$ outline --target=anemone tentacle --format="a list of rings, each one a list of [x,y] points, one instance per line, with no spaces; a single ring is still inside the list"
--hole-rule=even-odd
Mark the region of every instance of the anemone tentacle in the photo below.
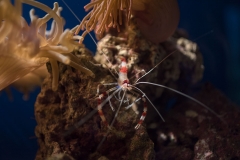
[[[75,49],[77,49],[82,46],[74,41],[82,38],[79,36],[74,36],[73,31],[76,27],[72,30],[67,29],[63,32],[63,19],[60,15],[61,9],[56,1],[53,8],[53,9],[39,2],[32,0],[15,0],[15,5],[11,4],[10,0],[1,0],[0,3],[0,74],[0,91],[12,83],[25,76],[25,75],[42,66],[49,61],[52,66],[53,90],[56,90],[58,85],[58,67],[56,67],[57,61],[58,61],[71,66],[81,71],[89,76],[94,76],[93,72],[79,64],[76,58],[68,58],[72,57],[71,52]],[[30,10],[30,17],[31,21],[29,25],[21,15],[23,3],[39,8],[47,13],[44,17],[40,18],[34,15],[34,10]],[[53,19],[53,24],[50,32],[46,32],[46,23],[51,19]]]

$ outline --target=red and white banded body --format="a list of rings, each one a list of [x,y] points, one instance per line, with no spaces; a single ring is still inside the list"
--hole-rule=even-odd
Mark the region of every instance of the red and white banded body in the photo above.
[[[123,89],[127,89],[129,81],[128,77],[127,76],[128,70],[126,60],[127,59],[123,58],[122,57],[121,62],[119,73],[118,81],[118,85],[123,87]]]

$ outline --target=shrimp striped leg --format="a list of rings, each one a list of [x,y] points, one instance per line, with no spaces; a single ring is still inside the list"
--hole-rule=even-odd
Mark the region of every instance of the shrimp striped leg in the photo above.
[[[98,108],[98,113],[104,124],[105,125],[109,127],[109,125],[106,119],[102,110],[103,104],[103,103],[102,99],[107,96],[109,97],[109,94],[109,93],[118,89],[118,87],[115,87],[111,88],[108,90],[100,94],[99,93],[99,89],[100,85],[98,85],[97,92],[98,97],[97,98],[98,103],[97,110]],[[114,111],[114,109],[111,104],[110,99],[111,98],[108,98],[108,100],[112,110]],[[106,85],[115,85],[115,83],[110,83],[108,84],[103,84]],[[117,92],[113,92],[111,96],[115,94]]]
[[[98,107],[98,113],[104,124],[104,125],[109,126],[108,122],[107,122],[102,110],[102,105],[101,107],[102,102],[102,98],[107,95],[105,94],[107,93],[103,93],[99,95],[98,100],[98,104],[97,109]]]
[[[146,99],[143,95],[142,97],[143,105],[144,109],[143,107],[143,112],[138,123],[135,127],[136,130],[139,129],[139,128],[142,124],[146,116],[147,112],[147,104]]]

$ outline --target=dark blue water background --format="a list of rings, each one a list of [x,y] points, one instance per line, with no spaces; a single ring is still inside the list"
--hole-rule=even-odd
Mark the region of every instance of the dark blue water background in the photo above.
[[[179,27],[188,31],[191,40],[197,42],[200,47],[204,60],[205,71],[204,75],[203,82],[211,82],[224,93],[234,102],[240,104],[240,87],[239,83],[240,77],[240,24],[240,0],[231,1],[209,0],[196,1],[190,0],[179,0],[179,2],[181,13],[181,19]],[[40,90],[39,88],[32,92],[28,101],[24,101],[22,98],[22,94],[14,89],[12,89],[14,100],[10,101],[5,93],[3,92],[0,97],[0,150],[0,160],[30,160],[34,159],[37,149],[37,140],[34,136],[34,128],[36,124],[34,117],[34,104],[36,97]],[[82,19],[86,13],[84,12],[83,7],[89,0],[67,0],[68,4],[80,19]],[[63,7],[62,16],[65,18],[66,22],[65,28],[71,28],[78,24],[77,20],[61,1],[58,3]],[[89,37],[88,35],[84,42],[88,48],[94,51],[95,49],[95,45]],[[29,11],[32,7],[24,4],[23,11],[23,15],[29,22]],[[53,0],[42,0],[40,1],[51,7],[53,6]],[[36,14],[41,17],[45,14],[39,10],[36,10]]]

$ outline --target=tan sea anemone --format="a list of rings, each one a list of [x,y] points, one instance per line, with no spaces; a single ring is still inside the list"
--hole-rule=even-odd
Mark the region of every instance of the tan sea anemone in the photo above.
[[[78,34],[81,29],[85,30],[82,35],[82,37],[85,37],[87,33],[95,29],[97,35],[98,34],[103,34],[107,28],[111,27],[116,28],[117,28],[119,32],[120,30],[119,26],[123,24],[123,14],[126,14],[128,19],[129,19],[131,8],[132,0],[91,0],[91,2],[85,6],[84,7],[85,11],[91,10],[83,19],[75,33],[76,34]]]
[[[76,58],[70,52],[79,47],[79,45],[76,41],[82,38],[79,36],[73,36],[74,29],[70,30],[66,29],[63,33],[63,19],[59,13],[59,7],[57,2],[54,3],[54,8],[52,9],[45,5],[36,1],[30,0],[16,0],[13,6],[9,0],[1,0],[0,3],[0,24],[0,91],[7,86],[22,77],[34,70],[42,66],[47,62],[50,61],[52,69],[52,86],[53,90],[57,90],[59,73],[58,68],[57,61],[71,66],[81,71],[90,76],[94,76],[94,74],[88,69],[80,65]],[[21,15],[22,11],[22,2],[38,8],[48,13],[43,18],[39,18],[34,15],[34,11],[33,8],[30,12],[31,23],[29,25]],[[49,35],[46,34],[46,24],[52,17],[54,25],[52,27]]]
[[[131,15],[132,15],[136,18],[137,24],[142,33],[146,38],[155,43],[159,43],[164,41],[173,34],[178,24],[179,18],[179,12],[177,0],[91,0],[91,2],[84,7],[86,11],[92,9],[83,19],[75,33],[75,35],[79,33],[80,29],[85,30],[82,35],[82,37],[85,37],[87,33],[95,29],[96,34],[102,34],[111,27],[116,28],[120,30],[119,26],[126,22],[123,22],[123,14],[127,15],[126,16],[128,21]]]

